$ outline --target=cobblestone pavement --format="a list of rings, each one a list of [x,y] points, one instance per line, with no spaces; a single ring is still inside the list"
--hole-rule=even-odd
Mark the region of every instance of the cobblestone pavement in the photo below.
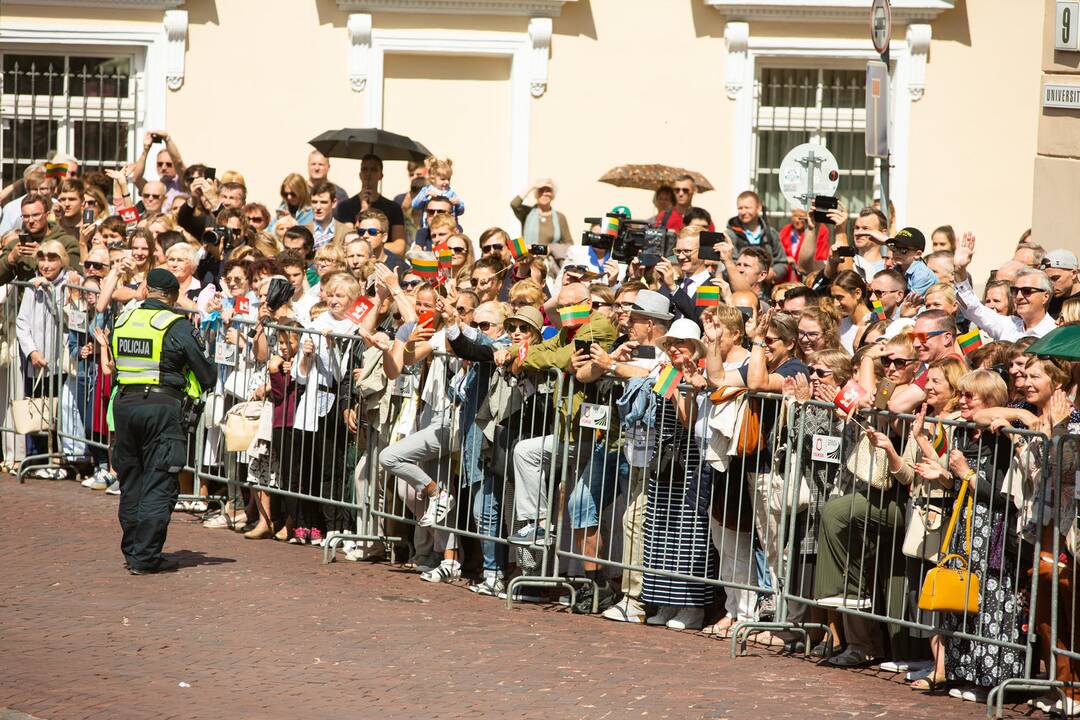
[[[1,551],[4,586],[0,594],[0,717],[6,709],[48,720],[75,718],[349,719],[354,718],[594,718],[848,718],[982,718],[983,708],[948,698],[917,694],[890,674],[828,670],[806,661],[758,650],[748,657],[730,659],[728,641],[574,615],[550,606],[520,605],[509,611],[497,600],[475,596],[462,585],[442,586],[421,582],[415,574],[387,564],[320,563],[316,549],[247,540],[227,530],[205,530],[188,515],[175,514],[166,548],[183,566],[173,575],[131,577],[121,565],[115,498],[63,481],[32,480],[21,487],[8,477],[0,479]]]

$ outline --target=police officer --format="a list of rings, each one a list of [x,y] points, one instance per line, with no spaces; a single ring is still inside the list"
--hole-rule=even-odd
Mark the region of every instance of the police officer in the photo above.
[[[114,402],[115,442],[111,458],[120,480],[119,519],[122,531],[121,549],[130,574],[139,575],[176,570],[176,561],[162,558],[168,523],[179,493],[178,472],[187,464],[187,438],[182,416],[201,395],[201,387],[212,387],[217,378],[214,365],[205,357],[191,321],[171,310],[178,300],[179,282],[170,271],[157,267],[146,274],[147,300],[118,317],[112,335],[112,348],[119,388]]]

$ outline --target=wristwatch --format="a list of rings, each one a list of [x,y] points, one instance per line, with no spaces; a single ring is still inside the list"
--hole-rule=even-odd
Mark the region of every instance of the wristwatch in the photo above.
[[[763,339],[756,339],[753,341],[753,345],[763,348],[763,349],[766,348],[767,344]]]

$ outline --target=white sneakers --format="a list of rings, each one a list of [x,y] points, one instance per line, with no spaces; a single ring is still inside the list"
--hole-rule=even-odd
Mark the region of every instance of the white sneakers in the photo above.
[[[461,577],[461,566],[459,561],[453,560],[443,560],[437,567],[430,571],[421,573],[421,579],[430,582],[448,582]]]
[[[436,496],[432,496],[428,498],[428,503],[422,516],[418,519],[417,524],[421,527],[429,527],[435,524],[443,521],[453,506],[454,498],[447,492],[440,490]]]
[[[704,619],[704,608],[700,607],[683,607],[678,609],[676,615],[667,621],[666,627],[670,629],[683,630],[699,630],[703,627]]]
[[[469,586],[469,590],[480,595],[498,597],[505,597],[505,585],[503,577],[500,571],[494,570],[485,570],[483,574],[483,581]]]
[[[657,626],[664,626],[677,615],[679,608],[665,605],[660,607],[657,613],[646,620],[646,624]]]
[[[1033,699],[1029,704],[1032,704],[1039,710],[1046,713],[1066,717],[1075,717],[1080,715],[1080,702],[1067,697],[1065,699],[1064,704],[1056,692],[1053,692],[1045,696]]]
[[[645,607],[639,601],[624,595],[624,598],[617,603],[606,610],[601,615],[606,619],[622,622],[637,623],[644,623],[646,619]]]

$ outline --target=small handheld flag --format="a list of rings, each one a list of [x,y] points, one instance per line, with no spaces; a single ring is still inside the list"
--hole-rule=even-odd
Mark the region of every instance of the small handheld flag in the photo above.
[[[415,257],[410,260],[410,264],[414,273],[424,279],[429,279],[435,277],[439,270],[438,261],[433,258]]]
[[[577,305],[558,308],[562,327],[574,327],[584,325],[588,320],[591,310],[591,305],[587,303]]]
[[[528,353],[529,347],[529,343],[526,339],[519,347],[517,355],[518,359],[520,363],[524,363]]]
[[[369,311],[374,307],[374,303],[370,299],[365,296],[360,296],[352,305],[347,314],[348,319],[356,324],[360,324]]]
[[[250,301],[248,297],[244,296],[237,296],[235,303],[235,310],[237,314],[246,315],[250,309]]]
[[[128,206],[130,207],[125,207],[118,210],[118,214],[125,223],[130,224],[138,222],[140,218],[139,212],[135,206]]]
[[[68,163],[45,163],[45,174],[49,177],[62,178],[66,176],[69,170]]]
[[[855,380],[849,380],[847,384],[840,390],[834,399],[835,405],[845,414],[850,415],[853,411],[857,409],[859,403],[867,394],[866,390]]]
[[[529,255],[529,248],[525,241],[521,236],[508,242],[508,248],[515,261],[519,260],[523,257]]]
[[[653,391],[657,394],[665,398],[670,398],[676,391],[683,374],[676,370],[673,365],[667,364],[661,370],[658,378],[653,387]]]
[[[933,440],[932,445],[939,458],[947,453],[947,441],[943,425],[940,422],[936,424],[936,433]]]
[[[436,245],[433,247],[437,257],[439,268],[448,269],[452,268],[453,251],[445,242]]]
[[[969,354],[983,345],[980,331],[977,327],[973,327],[969,332],[962,335],[957,338],[958,343],[965,355]]]
[[[875,299],[871,302],[872,306],[872,310],[875,316],[879,320],[886,320],[886,314],[882,304],[879,300]]]
[[[440,268],[430,280],[429,278],[428,284],[434,289],[443,285],[448,280],[446,273]]]
[[[705,307],[718,306],[721,304],[720,297],[720,287],[713,285],[703,285],[698,287],[695,296],[695,302],[697,307]]]

